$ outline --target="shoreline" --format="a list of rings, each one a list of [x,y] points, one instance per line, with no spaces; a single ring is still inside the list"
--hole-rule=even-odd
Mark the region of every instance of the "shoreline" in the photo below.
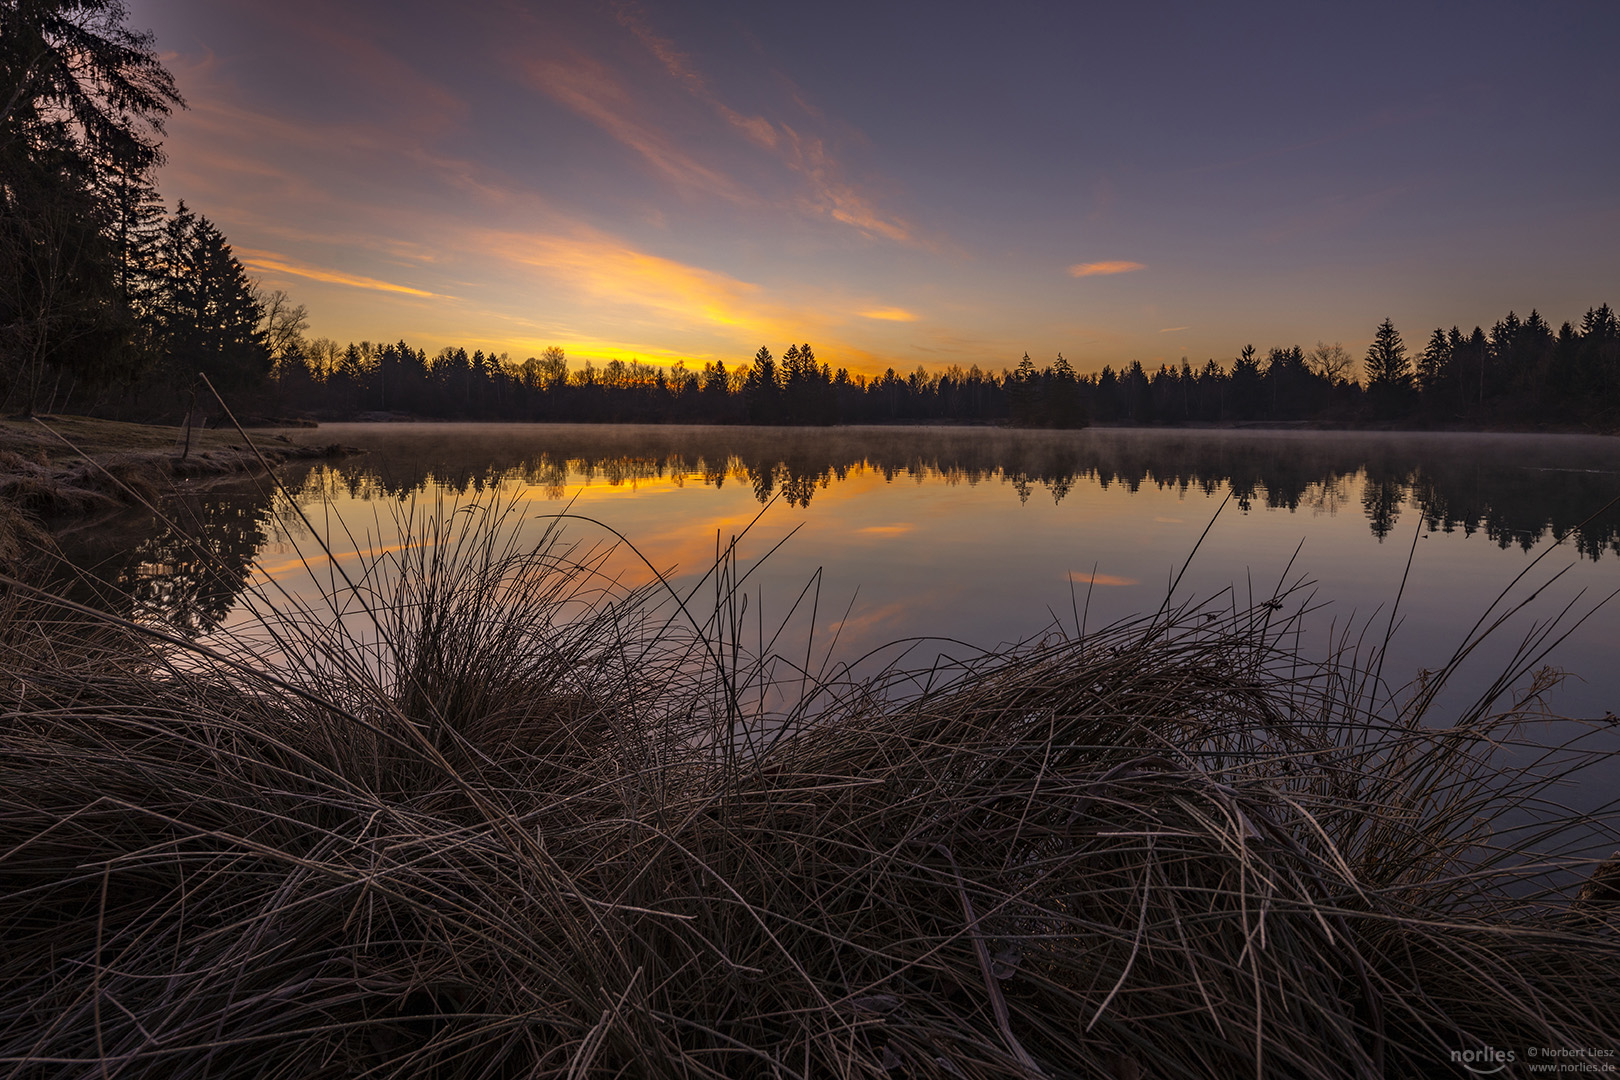
[[[1100,420],[1072,426],[1042,425],[1017,425],[1007,421],[940,418],[904,419],[883,422],[816,424],[776,424],[617,420],[594,420],[427,417],[403,413],[366,412],[351,417],[325,416],[318,421],[319,426],[364,424],[382,427],[405,425],[504,425],[537,426],[549,425],[667,427],[776,428],[835,430],[851,428],[900,428],[937,427],[1019,431],[1139,430],[1144,431],[1245,431],[1256,430],[1395,433],[1504,434],[1552,434],[1615,437],[1620,430],[1580,424],[1537,423],[1533,424],[1500,423],[1484,426],[1460,422],[1440,423],[1404,423],[1396,420],[1364,422],[1333,419],[1188,421],[1150,423],[1116,420]],[[301,424],[318,423],[302,419]]]
[[[360,452],[357,448],[336,443],[318,444],[292,441],[287,435],[271,432],[253,450],[235,430],[192,429],[189,453],[182,449],[183,436],[171,428],[70,416],[40,416],[37,422],[0,419],[0,567],[10,566],[57,525],[150,502],[171,485],[184,482],[209,483],[260,474],[265,462],[273,467],[295,461],[332,460]]]

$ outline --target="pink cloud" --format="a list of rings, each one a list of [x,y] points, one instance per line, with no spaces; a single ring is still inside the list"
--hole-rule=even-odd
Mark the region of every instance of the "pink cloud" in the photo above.
[[[577,53],[568,61],[539,61],[528,64],[526,73],[533,86],[599,127],[602,131],[637,153],[668,180],[680,186],[703,189],[740,202],[746,195],[732,179],[706,166],[682,150],[654,124],[640,116],[628,90],[602,64]]]
[[[1124,260],[1114,260],[1075,264],[1068,268],[1068,273],[1077,278],[1095,276],[1108,276],[1122,274],[1144,269],[1146,265],[1139,262]]]

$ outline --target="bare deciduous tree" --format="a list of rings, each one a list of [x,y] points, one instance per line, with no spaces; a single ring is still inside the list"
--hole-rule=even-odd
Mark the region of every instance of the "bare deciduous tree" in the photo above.
[[[280,361],[293,351],[302,349],[305,344],[303,334],[308,328],[308,314],[304,304],[293,305],[285,290],[277,289],[267,293],[255,286],[254,297],[264,311],[260,326],[273,360]]]
[[[1330,345],[1319,340],[1314,349],[1307,354],[1306,360],[1311,372],[1333,384],[1348,379],[1355,366],[1355,358],[1344,349],[1342,343],[1336,342]]]

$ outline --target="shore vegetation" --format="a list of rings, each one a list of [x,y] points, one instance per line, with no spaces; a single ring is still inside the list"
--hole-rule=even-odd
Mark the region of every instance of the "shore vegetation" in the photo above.
[[[1303,585],[1240,604],[1229,594],[1083,633],[1084,618],[1020,646],[912,670],[773,655],[745,603],[749,566],[727,547],[697,589],[675,597],[661,579],[631,588],[605,573],[609,552],[552,532],[523,548],[499,502],[442,507],[406,523],[409,542],[348,572],[306,554],[328,593],[306,604],[265,585],[245,602],[256,617],[200,641],[112,617],[7,578],[0,642],[0,1065],[19,1076],[869,1077],[1304,1077],[1462,1075],[1469,1053],[1608,1045],[1620,1004],[1614,813],[1561,807],[1560,782],[1604,760],[1605,722],[1585,726],[1590,748],[1544,716],[1546,628],[1472,705],[1442,716],[1435,703],[1452,667],[1398,688],[1382,681],[1380,649],[1348,637],[1315,659],[1297,646],[1312,604]],[[1489,612],[1458,658],[1497,624]]]

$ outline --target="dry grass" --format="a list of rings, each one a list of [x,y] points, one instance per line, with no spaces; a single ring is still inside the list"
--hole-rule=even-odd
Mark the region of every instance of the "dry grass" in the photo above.
[[[238,430],[192,430],[190,448],[183,453],[183,434],[179,429],[70,416],[48,416],[30,420],[0,419],[0,505],[48,519],[83,516],[131,505],[150,504],[175,480],[226,479],[261,472],[267,463],[343,456],[357,451],[336,444],[306,445],[276,435],[264,448],[251,447]]]
[[[1304,599],[1290,592],[1252,608],[1185,609],[927,672],[813,673],[741,650],[736,560],[719,561],[701,612],[604,578],[604,553],[569,545],[557,534],[521,550],[496,509],[472,507],[417,523],[413,543],[330,592],[345,621],[278,601],[258,632],[208,649],[98,620],[12,586],[0,650],[0,1076],[879,1077],[1310,1077],[1451,1075],[1453,1049],[1611,1045],[1620,1006],[1620,928],[1608,907],[1573,902],[1593,843],[1614,844],[1614,821],[1559,810],[1541,774],[1581,763],[1570,747],[1524,766],[1542,681],[1441,724],[1419,691],[1391,705],[1364,650],[1310,663],[1291,647]]]

